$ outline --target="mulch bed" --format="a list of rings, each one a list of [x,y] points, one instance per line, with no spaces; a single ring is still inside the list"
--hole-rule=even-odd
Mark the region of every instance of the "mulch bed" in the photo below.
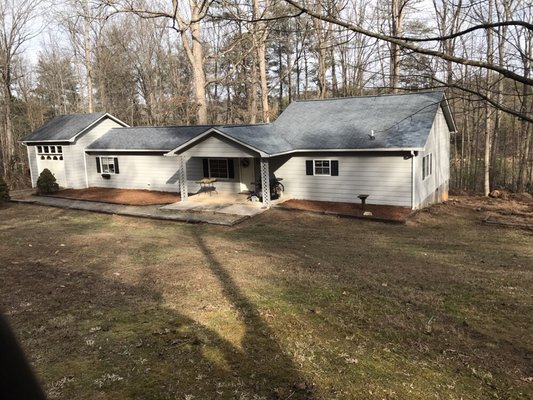
[[[144,190],[122,189],[104,188],[94,187],[86,189],[64,189],[50,196],[55,197],[79,200],[95,201],[107,203],[129,205],[163,205],[178,202],[181,198],[179,193],[165,192]]]
[[[331,213],[348,216],[379,219],[395,221],[404,221],[412,211],[410,208],[393,206],[375,205],[365,204],[365,211],[370,211],[373,215],[368,217],[363,215],[361,204],[350,203],[315,201],[301,200],[292,199],[279,204],[279,207],[283,208],[316,212]]]

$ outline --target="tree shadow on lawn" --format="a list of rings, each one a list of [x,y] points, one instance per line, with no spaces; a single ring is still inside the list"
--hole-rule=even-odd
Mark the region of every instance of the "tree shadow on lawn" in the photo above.
[[[78,399],[83,398],[133,398],[154,399],[175,398],[310,399],[314,397],[290,359],[286,356],[257,310],[239,289],[231,277],[208,248],[201,237],[197,235],[196,240],[212,272],[219,280],[223,291],[240,315],[246,329],[240,349],[212,330],[177,311],[163,306],[162,294],[152,288],[149,270],[143,275],[141,285],[133,285],[112,279],[107,279],[89,269],[55,265],[49,260],[28,265],[9,264],[0,274],[9,290],[0,292],[0,305],[7,313],[50,398]]]
[[[278,290],[276,295],[298,312],[319,311],[313,318],[318,324],[309,328],[322,330],[324,336],[337,334],[347,353],[356,349],[357,343],[350,343],[343,338],[354,336],[365,341],[366,345],[382,357],[382,366],[389,365],[387,372],[372,371],[371,380],[389,389],[407,390],[405,371],[419,376],[431,390],[447,396],[456,393],[445,382],[456,382],[458,390],[483,397],[520,398],[519,393],[527,392],[529,384],[522,380],[531,375],[532,348],[527,343],[531,305],[521,304],[513,296],[498,293],[504,283],[512,284],[514,278],[506,279],[506,273],[526,271],[523,267],[506,267],[505,273],[494,274],[499,267],[488,262],[475,268],[468,264],[461,266],[463,251],[467,254],[475,244],[470,240],[451,257],[442,246],[424,250],[419,243],[411,243],[409,238],[398,239],[405,227],[370,226],[359,222],[332,220],[328,217],[310,217],[307,221],[291,220],[289,226],[261,224],[267,216],[255,220],[256,227],[251,222],[225,234],[225,240],[238,239],[256,250],[256,254],[276,254],[283,260],[283,275],[278,274],[282,264],[272,267],[270,281]],[[440,244],[437,235],[431,243],[425,245]],[[365,360],[362,354],[359,367],[364,368]],[[490,278],[479,274],[484,268]],[[448,265],[450,256],[456,264]],[[217,235],[221,233],[213,230],[210,234]],[[386,358],[394,360],[388,365]],[[351,238],[345,242],[339,238]]]

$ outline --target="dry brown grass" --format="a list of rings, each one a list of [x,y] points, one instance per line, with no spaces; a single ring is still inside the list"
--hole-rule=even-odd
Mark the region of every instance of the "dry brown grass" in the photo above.
[[[213,398],[242,399],[531,399],[533,304],[532,237],[530,231],[485,225],[481,221],[490,210],[476,211],[480,201],[461,199],[460,203],[437,206],[418,214],[405,225],[399,226],[304,213],[270,211],[233,228],[180,224],[14,204],[0,211],[0,307],[6,312],[50,398],[68,399],[209,399]]]

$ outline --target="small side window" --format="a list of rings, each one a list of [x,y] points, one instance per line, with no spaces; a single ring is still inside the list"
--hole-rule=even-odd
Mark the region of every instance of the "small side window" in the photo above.
[[[423,157],[422,162],[422,179],[424,180],[430,176],[431,176],[433,171],[432,164],[432,153],[429,154]]]

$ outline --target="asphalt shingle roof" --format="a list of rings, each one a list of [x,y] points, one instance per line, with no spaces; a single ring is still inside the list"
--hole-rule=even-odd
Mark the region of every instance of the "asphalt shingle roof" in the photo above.
[[[170,151],[211,128],[211,126],[173,126],[169,127],[140,127],[114,128],[92,143],[86,148],[89,150],[107,150],[105,149],[140,151],[143,150],[159,150]]]
[[[78,114],[64,115],[60,115],[53,118],[36,130],[24,137],[22,141],[25,142],[52,141],[69,141],[89,126],[97,121],[105,115],[104,111],[97,113]]]
[[[133,151],[152,150],[171,151],[213,128],[234,139],[266,154],[274,154],[303,149],[308,150],[334,150],[415,149],[424,147],[433,123],[437,111],[444,98],[444,92],[437,91],[392,95],[382,95],[319,100],[297,101],[290,104],[274,123],[251,125],[222,125],[114,128],[90,145],[87,150],[114,150]],[[67,140],[99,118],[104,113],[58,116],[30,135],[24,140]],[[369,138],[374,130],[374,139]]]
[[[410,93],[409,94],[370,96],[322,100],[299,101],[291,103],[288,107],[273,124],[277,134],[282,136],[292,145],[290,150],[303,149],[368,149],[421,148],[425,145],[437,111],[443,99],[443,92]],[[369,139],[373,129],[374,140]]]
[[[268,154],[273,154],[285,151],[285,149],[292,147],[283,135],[277,134],[274,124],[259,124],[257,125],[246,125],[220,126],[214,127],[219,131],[243,143]]]

